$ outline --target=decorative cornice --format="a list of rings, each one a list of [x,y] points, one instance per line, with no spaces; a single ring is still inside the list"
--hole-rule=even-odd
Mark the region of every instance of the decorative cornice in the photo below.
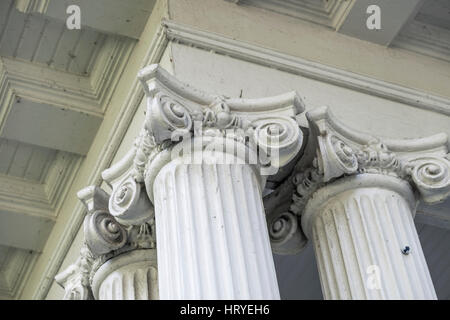
[[[75,111],[88,113],[97,116],[102,116],[101,107],[89,82],[89,78],[83,76],[75,75],[45,67],[29,62],[3,57],[0,60],[4,74],[3,79],[3,86],[9,90],[2,90],[2,95],[0,101],[4,108],[8,108],[9,104],[4,102],[11,96],[24,98],[39,102],[57,106],[63,108],[67,108]],[[7,110],[2,112],[7,115]]]
[[[377,79],[313,62],[300,58],[285,54],[266,48],[222,36],[214,33],[202,31],[194,28],[171,21],[163,21],[168,39],[175,42],[214,52],[286,72],[299,75],[368,94],[422,109],[439,113],[450,116],[450,99],[383,81]]]

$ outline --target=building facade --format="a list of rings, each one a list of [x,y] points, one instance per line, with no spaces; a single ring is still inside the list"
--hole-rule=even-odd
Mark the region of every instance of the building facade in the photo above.
[[[0,295],[6,299],[450,299],[450,142],[450,6],[445,0],[405,1],[400,5],[380,0],[322,1],[226,0],[97,1],[7,0],[0,3],[0,126],[1,278]]]

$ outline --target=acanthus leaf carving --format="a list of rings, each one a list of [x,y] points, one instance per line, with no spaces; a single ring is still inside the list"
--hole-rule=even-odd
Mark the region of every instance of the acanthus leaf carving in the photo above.
[[[89,277],[94,258],[85,243],[81,248],[80,255],[76,262],[68,267],[67,269],[60,273],[55,277],[55,281],[65,289],[65,293],[62,300],[92,300],[93,296],[90,288]]]
[[[298,220],[299,218],[295,213],[290,210],[291,196],[294,188],[290,177],[277,188],[271,193],[264,198],[264,204],[270,240],[273,252],[280,254],[295,254],[299,252],[305,247],[307,240],[301,229],[301,226]]]
[[[358,149],[355,154],[357,158],[358,162],[358,173],[378,173],[402,177],[404,176],[404,169],[402,164],[399,160],[395,153],[388,150],[385,144],[378,139],[373,139],[375,140],[370,141],[365,145]]]

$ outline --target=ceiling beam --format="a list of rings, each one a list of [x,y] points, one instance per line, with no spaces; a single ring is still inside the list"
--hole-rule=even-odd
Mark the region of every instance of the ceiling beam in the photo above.
[[[6,138],[49,148],[85,155],[89,149],[90,145],[94,138],[115,87],[119,80],[122,71],[134,46],[134,40],[120,40],[113,38],[109,38],[94,67],[89,77],[56,70],[45,65],[0,56],[0,136]]]
[[[347,35],[378,44],[388,46],[394,39],[406,23],[416,15],[424,0],[393,1],[391,0],[357,0],[352,7],[338,29],[338,32]],[[372,10],[367,14],[367,8],[372,5],[377,5],[380,9],[380,29],[369,29],[366,24],[368,18],[373,15]]]
[[[135,39],[138,39],[146,23],[156,1],[157,0],[94,0],[18,0],[16,4],[16,9],[25,13],[29,13],[33,12],[43,14],[56,20],[65,21],[72,14],[65,12],[70,5],[77,5],[80,9],[80,16],[81,28],[87,27],[106,33],[124,36]]]
[[[37,181],[31,181],[1,174],[0,177],[0,245],[9,246],[22,249],[36,251],[41,251],[49,235],[54,224],[58,211],[67,192],[81,163],[81,157],[75,155],[64,153],[58,153],[44,180],[45,184]]]
[[[0,245],[8,246],[28,250],[38,251],[42,250],[44,244],[55,222],[54,217],[54,211],[49,201],[43,185],[39,183],[2,175],[0,178]]]
[[[13,212],[0,207],[0,245],[9,246],[17,248],[39,252],[42,250],[55,222],[54,218],[43,216],[36,216],[21,212]]]

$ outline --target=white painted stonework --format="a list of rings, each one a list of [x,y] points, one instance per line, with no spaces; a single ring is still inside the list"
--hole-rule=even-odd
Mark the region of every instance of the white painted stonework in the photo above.
[[[100,188],[88,187],[77,194],[90,212],[84,222],[85,245],[79,261],[56,278],[66,289],[67,299],[280,299],[272,253],[293,254],[302,250],[308,241],[313,241],[324,299],[437,299],[413,220],[418,200],[432,204],[444,200],[450,193],[449,165],[446,134],[411,140],[383,140],[351,129],[336,119],[326,106],[306,112],[308,128],[301,129],[295,118],[305,110],[299,94],[293,93],[262,99],[234,99],[210,95],[180,82],[156,64],[141,70],[138,75],[147,97],[146,117],[140,134],[127,154],[101,176],[112,189],[111,196]],[[263,192],[268,182],[275,187],[263,200]]]
[[[180,83],[155,66],[151,66],[141,71],[140,75],[148,95],[146,127],[153,134],[155,142],[167,142],[171,133],[177,130],[194,131],[193,137],[184,138],[182,145],[189,142],[189,154],[177,151],[177,145],[171,146],[154,157],[146,166],[144,179],[150,199],[154,200],[156,225],[160,294],[160,299],[280,299],[264,213],[262,198],[266,174],[289,162],[300,148],[303,140],[299,127],[290,117],[304,110],[300,100],[294,93],[260,100],[230,99],[211,96]],[[261,157],[271,152],[277,154],[276,162],[263,163]],[[270,130],[279,131],[278,144],[272,143],[265,135],[276,134]],[[256,146],[260,147],[259,152],[264,154],[257,154]],[[190,154],[191,143],[194,149]]]
[[[91,213],[85,218],[84,227],[86,247],[93,260],[89,273],[91,278],[111,282],[117,276],[99,277],[92,265],[106,263],[128,253],[137,242],[148,236],[148,242],[139,243],[154,248],[155,220],[156,226],[160,299],[280,299],[262,200],[262,192],[268,175],[276,174],[279,168],[289,163],[297,154],[303,144],[303,135],[293,117],[304,110],[301,100],[295,93],[260,100],[228,99],[203,93],[179,82],[155,64],[141,70],[139,77],[148,96],[147,117],[140,135],[132,148],[123,159],[103,173],[103,178],[112,188],[111,197],[101,189],[89,187],[77,194]],[[96,283],[95,298],[116,298],[121,296],[104,293],[112,285]],[[178,151],[177,147],[191,141],[195,151],[191,154],[189,149]],[[139,266],[130,264],[125,271],[117,271],[123,276]],[[181,144],[174,143],[180,135],[192,133],[194,137],[184,137]],[[64,285],[66,277],[60,276],[58,282]],[[133,234],[134,228],[139,229],[137,236]],[[72,286],[66,285],[69,291],[74,290]]]
[[[318,151],[311,167],[296,176],[297,194],[294,198],[293,208],[295,212],[301,212],[302,229],[313,242],[325,299],[437,299],[413,220],[418,199],[432,203],[441,201],[449,195],[450,189],[449,172],[450,164],[447,152],[447,138],[444,134],[411,141],[381,140],[355,132],[337,121],[325,107],[307,113],[313,135],[312,140]],[[411,185],[415,188],[416,194],[412,191]]]
[[[450,299],[450,140],[450,9],[448,0],[375,1],[365,0],[129,0],[1,0],[0,5],[0,299],[132,299]],[[68,29],[66,8],[69,3],[81,7],[81,29]],[[380,31],[368,28],[368,6],[375,4],[381,9]]]
[[[158,298],[157,270],[156,267],[156,254],[155,250],[135,250],[118,256],[109,260],[100,267],[95,273],[92,283],[93,296],[99,300],[153,300]]]
[[[314,196],[326,205],[310,204],[309,210],[314,211],[308,219],[312,219],[311,238],[314,243],[317,262],[319,267],[324,298],[331,299],[436,299],[433,285],[413,221],[411,203],[405,201],[405,196],[390,190],[397,187],[408,194],[409,201],[414,199],[407,184],[388,180],[391,178],[374,175],[367,175],[342,181],[338,195],[330,195],[333,186],[321,190]],[[352,187],[346,192],[344,184],[359,184],[358,188]],[[370,184],[377,187],[368,187]]]

